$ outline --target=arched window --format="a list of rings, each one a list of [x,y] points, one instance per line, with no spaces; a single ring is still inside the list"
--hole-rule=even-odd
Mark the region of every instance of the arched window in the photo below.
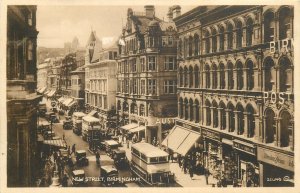
[[[228,89],[231,90],[234,88],[234,84],[233,69],[233,64],[230,62],[229,62],[227,67],[228,79]]]
[[[188,70],[186,66],[184,69],[184,87],[188,87],[189,83],[187,82],[189,81]]]
[[[252,90],[254,87],[254,69],[253,71],[254,66],[252,61],[250,60],[248,61],[247,61],[246,65],[246,69],[247,85],[247,90]]]
[[[205,103],[206,113],[206,126],[210,126],[211,124],[211,105],[209,101],[207,99]]]
[[[191,57],[193,52],[193,37],[191,36],[189,36],[189,41],[188,45],[189,49],[188,47],[189,51],[189,57]]]
[[[195,83],[194,87],[197,88],[199,88],[199,70],[198,66],[195,66],[194,73],[194,79]]]
[[[228,49],[232,49],[233,47],[233,28],[232,24],[229,23],[227,27],[227,33],[228,37],[227,38],[227,47]]]
[[[184,58],[186,58],[188,53],[188,39],[186,38],[184,38]]]
[[[194,75],[193,77],[193,67],[190,66],[189,69],[189,87],[192,88],[193,86],[193,81],[194,83],[193,79]]]
[[[290,145],[290,135],[292,135],[293,131],[292,131],[293,129],[291,123],[291,116],[289,112],[285,111],[284,110],[281,114],[280,125],[280,146],[282,147],[286,147]],[[292,138],[291,136],[291,140],[293,140]]]
[[[178,111],[180,119],[181,118],[183,118],[183,109],[184,111],[183,105],[184,107],[183,103],[183,99],[181,97],[179,100],[179,111]]]
[[[212,32],[212,51],[214,54],[217,50],[217,33],[216,29],[213,29]]]
[[[253,27],[253,22],[252,18],[248,18],[247,22],[246,23],[246,44],[247,46],[251,46],[252,44]]]
[[[184,83],[184,74],[183,69],[181,66],[179,69],[179,83],[180,87],[183,87]]]
[[[237,107],[237,113],[238,129],[238,134],[241,135],[244,133],[244,110],[242,106],[243,105],[238,104]]]
[[[206,65],[205,68],[205,74],[206,88],[210,88],[210,69],[209,65]]]
[[[219,125],[218,124],[219,120],[218,111],[218,106],[216,102],[217,101],[213,101],[212,106],[213,104],[213,111],[212,109],[213,113],[213,128],[217,128]]]
[[[243,34],[242,23],[241,21],[237,21],[236,28],[236,44],[237,48],[241,48],[242,46]]]
[[[228,105],[229,122],[228,125],[229,123],[229,132],[234,132],[235,130],[235,118],[234,107],[230,102]]]
[[[142,103],[140,106],[140,112],[139,116],[145,116],[145,107]]]
[[[220,74],[219,79],[220,77],[219,83],[220,81],[220,89],[225,89],[225,67],[223,63],[220,63],[219,68]]]
[[[264,75],[265,81],[264,79],[265,85],[264,84],[265,88],[265,91],[272,91],[275,86],[276,74],[276,72],[274,68],[275,66],[273,59],[269,58],[267,58],[264,63]]]
[[[194,51],[194,55],[197,56],[199,55],[199,36],[200,35],[196,34],[194,36],[194,49],[195,47]]]
[[[217,69],[216,64],[213,64],[212,67],[212,88],[215,89],[217,88],[218,80],[217,73]]]
[[[185,120],[188,120],[189,108],[188,100],[186,98],[184,101],[184,111],[185,115],[184,113],[185,116]]]
[[[205,34],[204,38],[205,44],[205,53],[210,53],[210,36],[209,38],[210,35],[208,31],[206,31]]]
[[[194,120],[194,114],[193,101],[191,98],[189,101],[189,109],[190,115],[189,120],[192,121]]]
[[[129,111],[129,107],[127,102],[123,102],[123,110],[124,112],[128,112]]]
[[[237,77],[237,90],[242,90],[243,88],[243,66],[241,62],[239,60],[236,65]]]
[[[200,121],[200,112],[199,109],[200,111],[200,106],[198,101],[196,98],[195,103],[195,123],[199,123]]]
[[[246,125],[247,123],[248,132],[247,137],[250,138],[254,137],[255,133],[255,121],[254,116],[255,112],[252,106],[250,105],[248,105],[247,108],[247,121]]]
[[[132,102],[130,112],[132,114],[137,114],[138,113],[137,106],[134,102],[133,104]]]
[[[219,45],[219,51],[224,51],[224,47],[225,35],[224,33],[225,31],[223,26],[221,26],[219,30],[219,35],[220,33],[219,38],[220,36],[219,40],[220,38]]]
[[[274,14],[273,12],[269,12],[264,15],[264,41],[265,43],[268,42],[274,41],[275,31],[275,23]]]
[[[226,129],[226,115],[225,108],[226,110],[225,104],[221,101],[219,105],[220,112],[221,118],[220,116],[221,121],[220,124],[221,122],[220,129],[222,130]]]
[[[284,57],[280,59],[279,64],[279,77],[280,85],[279,83],[280,88],[280,92],[285,92],[290,91],[290,92],[292,91],[293,81],[293,71],[291,65],[291,64],[288,58]]]
[[[280,40],[288,38],[292,38],[292,16],[291,18],[292,11],[287,7],[283,7],[279,12],[279,38]]]
[[[266,130],[265,128],[266,134],[265,132],[266,143],[273,143],[275,141],[276,129],[275,114],[272,109],[268,109],[267,111],[266,109],[265,122]]]

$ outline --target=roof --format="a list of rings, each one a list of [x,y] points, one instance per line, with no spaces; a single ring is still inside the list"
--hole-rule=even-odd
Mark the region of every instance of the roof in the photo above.
[[[166,30],[170,29],[176,30],[177,29],[175,23],[173,22],[163,22],[165,21],[159,23],[159,24],[162,31],[168,31]]]
[[[88,116],[83,117],[83,120],[90,122],[99,122],[99,119],[91,116],[90,115],[86,115]]]
[[[84,170],[74,170],[72,173],[77,176],[78,175],[84,175],[85,174]]]
[[[75,116],[82,117],[86,116],[86,114],[82,112],[74,112],[73,115]]]
[[[109,145],[119,145],[116,141],[112,140],[106,140],[105,143]]]
[[[104,166],[101,166],[101,170],[102,169],[109,173],[113,171],[119,171],[112,165],[108,165]]]
[[[169,156],[167,155],[169,154],[164,151],[148,143],[136,143],[132,145],[132,148],[134,148],[138,150],[140,152],[144,154],[148,157],[156,157]]]
[[[85,153],[87,152],[84,150],[77,150],[76,152],[80,154]]]

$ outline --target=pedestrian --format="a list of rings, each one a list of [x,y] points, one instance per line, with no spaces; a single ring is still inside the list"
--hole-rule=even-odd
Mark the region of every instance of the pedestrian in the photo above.
[[[57,161],[58,155],[56,151],[55,151],[53,155],[54,161],[55,163]]]
[[[68,154],[68,158],[70,155],[70,147],[69,145],[67,149]]]
[[[97,166],[98,165],[100,164],[100,155],[98,151],[97,150],[95,154]]]
[[[187,173],[187,169],[188,161],[186,156],[185,155],[183,164],[183,168],[185,175]]]
[[[63,134],[62,139],[65,140],[65,135],[63,131]]]
[[[75,156],[75,153],[76,149],[75,144],[73,144],[72,149],[71,155],[72,154],[74,153]]]
[[[206,167],[204,170],[205,171],[206,185],[208,185],[209,171]]]
[[[182,164],[181,159],[181,155],[179,154],[178,153],[177,158],[179,167],[181,168]]]
[[[62,185],[63,187],[67,187],[68,185],[68,178],[66,174],[65,173],[62,179]]]
[[[189,168],[189,172],[191,180],[193,180],[193,167],[191,165]]]

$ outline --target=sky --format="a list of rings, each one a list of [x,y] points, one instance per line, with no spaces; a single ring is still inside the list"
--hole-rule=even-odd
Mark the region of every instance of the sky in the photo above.
[[[75,36],[79,39],[80,46],[85,46],[92,29],[96,32],[98,38],[102,39],[104,46],[115,40],[120,36],[122,27],[126,24],[127,10],[129,7],[133,9],[133,11],[140,12],[144,12],[144,6],[113,6],[114,5],[106,6],[97,5],[93,6],[85,6],[81,5],[73,6],[63,6],[43,5],[39,5],[37,9],[37,30],[39,31],[38,38],[38,47],[62,48],[65,42],[71,42]],[[155,6],[155,16],[166,21],[167,21],[168,6]],[[181,7],[181,13],[185,13],[196,6],[192,6],[185,5]]]

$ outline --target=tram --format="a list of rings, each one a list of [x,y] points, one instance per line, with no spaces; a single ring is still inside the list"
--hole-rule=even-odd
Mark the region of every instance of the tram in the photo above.
[[[136,143],[132,145],[131,150],[132,157],[131,162],[131,169],[133,176],[139,177],[141,182],[146,186],[151,186],[160,187],[167,186],[170,182],[172,175],[170,171],[170,164],[168,158],[168,154],[160,149],[148,143],[143,142],[141,143]]]

